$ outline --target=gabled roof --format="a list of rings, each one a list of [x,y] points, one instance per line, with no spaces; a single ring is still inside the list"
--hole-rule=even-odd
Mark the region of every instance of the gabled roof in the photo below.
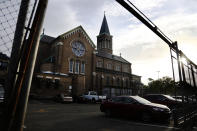
[[[118,56],[104,52],[100,51],[97,53],[96,54],[97,56],[106,58],[118,61],[123,63],[132,64],[120,56]]]
[[[81,32],[89,43],[90,43],[93,48],[96,48],[95,44],[93,42],[88,35],[81,25],[77,27],[57,37],[60,37],[64,39],[65,39],[74,34],[78,32]]]
[[[107,34],[110,35],[110,34],[107,22],[105,15],[104,16],[103,21],[101,27],[99,35],[103,34]]]
[[[56,38],[46,35],[42,34],[41,37],[40,41],[46,43],[50,43]]]

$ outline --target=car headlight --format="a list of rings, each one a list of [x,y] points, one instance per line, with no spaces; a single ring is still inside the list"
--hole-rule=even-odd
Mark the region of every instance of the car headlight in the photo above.
[[[158,111],[164,111],[164,109],[160,108],[153,108],[153,110]]]

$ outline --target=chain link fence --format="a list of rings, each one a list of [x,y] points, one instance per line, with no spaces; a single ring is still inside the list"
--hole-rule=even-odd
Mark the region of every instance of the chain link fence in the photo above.
[[[5,1],[1,1],[0,4],[0,36],[1,34],[0,41],[0,52],[5,55],[10,56],[12,47],[12,45],[14,37],[15,30],[18,16],[20,6],[21,2],[20,0],[7,0]]]
[[[21,0],[2,0],[4,1],[0,1],[0,53],[5,55],[9,57],[11,53],[12,49],[12,44],[14,39],[14,35],[17,22],[17,20],[21,3]],[[34,1],[35,0],[31,0],[29,5],[25,5],[28,6],[29,6],[28,15],[26,22],[26,26],[27,25],[29,17],[30,17],[30,13],[31,13]]]
[[[14,39],[16,27],[19,16],[19,12],[21,4],[21,0],[1,0],[0,3],[0,84],[3,85],[4,85],[6,76],[7,76],[8,72],[9,62],[11,55]],[[25,30],[26,29],[24,28],[28,26],[28,22],[30,18],[34,3],[38,0],[30,0],[29,4],[27,5],[22,5],[28,7],[27,17],[26,17],[27,19],[25,20],[25,27],[21,28],[21,30]]]
[[[47,7],[48,0],[1,0],[0,3],[0,88],[4,88],[4,93],[3,99],[3,103],[0,109],[3,109],[3,117],[0,116],[0,118],[4,118],[3,121],[3,130],[22,130],[28,101],[28,97],[30,89],[32,77],[33,76],[34,64],[36,59],[38,43],[44,17],[45,12]]]

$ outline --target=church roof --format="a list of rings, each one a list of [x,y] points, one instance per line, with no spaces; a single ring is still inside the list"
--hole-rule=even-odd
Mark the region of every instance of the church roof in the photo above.
[[[55,38],[56,37],[52,37],[47,35],[42,34],[41,37],[40,41],[46,43],[50,43],[56,39],[60,38],[58,37],[65,39],[66,39],[72,35],[78,32],[81,32],[84,36],[86,40],[87,38],[87,40],[91,45],[93,48],[96,48],[95,44],[93,42],[86,32],[83,28],[82,26],[79,26],[75,28],[63,34],[62,34]]]
[[[81,25],[77,27],[59,36],[60,37],[64,38],[65,39],[74,34],[74,33],[81,32],[84,36],[86,40],[87,38],[87,40],[91,45],[93,48],[96,48],[95,44],[93,42],[86,32]]]
[[[114,60],[124,63],[130,64],[132,64],[120,56],[118,56],[111,54],[101,51],[100,51],[95,55],[102,57]]]
[[[41,37],[40,41],[46,43],[50,43],[56,38],[46,35],[42,34]]]
[[[110,34],[107,22],[105,15],[104,16],[103,21],[101,27],[99,35],[103,34],[107,34],[110,35]]]

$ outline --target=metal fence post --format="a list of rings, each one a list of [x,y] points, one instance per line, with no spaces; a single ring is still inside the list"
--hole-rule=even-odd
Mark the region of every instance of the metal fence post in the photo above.
[[[194,86],[195,87],[196,87],[196,83],[194,73],[193,66],[191,65],[192,78]]]
[[[27,39],[27,44],[28,46],[26,50],[27,50],[27,56],[23,59],[25,60],[24,63],[26,67],[26,73],[25,73],[20,96],[19,103],[18,103],[19,105],[17,109],[18,113],[14,122],[15,126],[14,124],[13,127],[16,127],[18,131],[20,130],[21,131],[23,130],[26,112],[28,101],[31,84],[36,60],[39,43],[41,30],[44,18],[45,13],[47,6],[48,0],[40,0],[35,14],[34,20],[32,25],[31,30],[29,37],[28,41]]]
[[[13,44],[9,64],[8,74],[5,85],[5,99],[4,104],[5,102],[4,120],[4,129],[8,128],[10,120],[12,119],[11,113],[12,109],[13,102],[11,98],[14,97],[15,85],[15,81],[17,73],[19,61],[19,57],[21,45],[23,40],[25,23],[27,15],[28,7],[30,0],[22,0],[21,3],[19,12],[17,21],[16,28],[14,36]]]
[[[27,15],[28,7],[30,0],[22,0],[18,16],[16,27],[13,43],[11,54],[10,60],[9,63],[8,76],[5,87],[5,102],[7,103],[12,91],[14,90],[13,87],[17,72],[19,60],[19,55],[21,44],[23,40],[24,32],[25,23]]]

